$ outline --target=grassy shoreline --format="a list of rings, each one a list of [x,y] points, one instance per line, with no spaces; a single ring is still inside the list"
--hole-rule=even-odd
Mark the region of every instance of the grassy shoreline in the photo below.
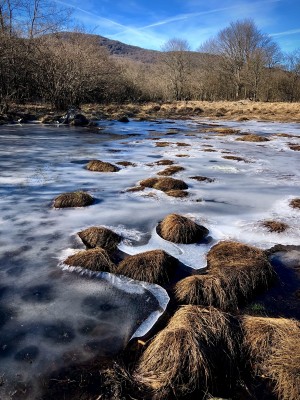
[[[113,120],[117,120],[125,116],[131,119],[145,120],[160,119],[180,119],[205,118],[217,120],[229,120],[244,121],[251,120],[285,122],[300,122],[300,103],[277,103],[255,102],[247,100],[239,101],[217,101],[213,102],[203,101],[183,101],[160,103],[151,102],[147,103],[105,104],[85,104],[81,106],[80,112],[88,118],[92,120],[106,119]],[[64,111],[59,112],[51,110],[50,104],[36,104],[28,104],[22,105],[14,104],[6,115],[0,115],[0,123],[9,123],[13,121],[17,122],[22,117],[29,115],[35,120],[41,121],[46,116],[51,116],[63,115]]]

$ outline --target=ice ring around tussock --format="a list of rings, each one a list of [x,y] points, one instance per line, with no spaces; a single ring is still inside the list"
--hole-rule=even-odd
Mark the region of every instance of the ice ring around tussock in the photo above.
[[[169,299],[165,290],[157,285],[132,280],[125,277],[101,272],[94,272],[62,265],[62,268],[69,271],[58,270],[58,277],[43,284],[32,283],[5,300],[13,306],[9,308],[3,300],[0,305],[0,313],[9,317],[0,320],[0,374],[2,381],[0,392],[0,399],[29,399],[39,398],[43,381],[52,373],[62,368],[89,361],[101,357],[112,357],[121,351],[133,337],[143,337],[153,326],[166,309]],[[13,392],[15,397],[10,397]]]

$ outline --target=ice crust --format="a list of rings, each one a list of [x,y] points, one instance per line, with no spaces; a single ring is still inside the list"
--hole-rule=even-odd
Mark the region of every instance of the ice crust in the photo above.
[[[108,296],[111,301],[139,297],[142,304],[152,305],[146,310],[136,311],[136,302],[125,310],[117,326],[118,338],[116,350],[121,348],[133,337],[142,336],[150,329],[166,307],[168,299],[164,290],[158,286],[101,273],[97,275],[80,270],[63,270],[58,267],[58,260],[70,247],[72,252],[83,247],[76,236],[76,232],[93,225],[109,227],[124,238],[118,248],[129,255],[153,249],[163,249],[189,267],[200,269],[206,267],[206,255],[211,246],[223,239],[236,240],[266,249],[277,243],[300,245],[300,211],[289,206],[290,199],[300,196],[300,154],[288,148],[290,143],[300,144],[300,125],[295,123],[225,122],[221,124],[235,129],[267,136],[270,142],[252,143],[235,141],[238,135],[219,136],[212,132],[202,132],[219,121],[198,121],[180,121],[175,123],[137,122],[132,121],[128,124],[109,122],[99,122],[103,130],[96,133],[79,128],[25,126],[0,127],[0,161],[1,165],[0,194],[1,213],[0,218],[0,344],[7,346],[8,338],[13,345],[8,356],[0,358],[0,373],[12,382],[15,372],[30,367],[29,372],[45,374],[72,361],[72,350],[80,348],[78,360],[83,361],[95,355],[85,347],[86,339],[78,331],[78,322],[85,317],[84,300],[94,293]],[[166,215],[173,212],[185,215],[209,229],[209,239],[204,243],[189,245],[178,245],[163,240],[156,232],[156,226]],[[188,183],[189,197],[181,199],[169,197],[165,193],[152,189],[136,192],[125,192],[128,188],[137,185],[143,179],[154,176],[166,167],[153,164],[161,159],[170,159],[186,169],[173,176]],[[91,207],[68,209],[52,209],[52,201],[58,194],[79,189],[87,191],[97,200]],[[122,167],[117,173],[99,173],[86,170],[85,166],[91,158],[109,162],[132,161],[136,166]],[[63,321],[75,336],[72,341],[55,345],[52,340],[63,325],[50,328],[50,339],[43,340],[42,327],[53,321]],[[39,349],[33,364],[15,359],[17,353],[23,349],[26,343],[31,346],[34,341]],[[284,233],[270,233],[260,223],[268,218],[288,223],[289,227]],[[113,322],[118,320],[112,311],[107,328],[109,339],[114,336]],[[189,177],[200,175],[216,179],[213,183],[195,181]],[[227,154],[245,158],[247,162],[222,159]],[[160,139],[171,143],[166,147],[155,147]],[[275,133],[288,133],[298,137],[278,137]],[[207,145],[211,146],[217,152],[204,152]],[[142,311],[143,325],[136,324]],[[176,142],[187,143],[189,147],[179,147]],[[163,135],[177,129],[177,134]],[[176,157],[184,153],[189,157]]]

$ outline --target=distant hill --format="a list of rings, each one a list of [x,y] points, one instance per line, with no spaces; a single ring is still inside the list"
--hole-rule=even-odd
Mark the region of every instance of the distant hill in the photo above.
[[[137,46],[129,45],[122,42],[110,39],[100,35],[82,33],[66,32],[61,32],[55,35],[66,40],[74,35],[82,35],[85,39],[90,38],[94,42],[99,43],[99,45],[105,47],[112,56],[119,58],[126,58],[131,60],[149,64],[154,63],[160,60],[163,53],[160,51],[152,50],[141,48]],[[195,52],[189,52],[192,57],[191,60],[194,63],[198,65],[202,63],[207,63],[207,62],[217,58],[217,56],[205,53]]]
[[[119,41],[109,39],[105,37],[98,35],[74,32],[60,32],[55,34],[55,36],[58,36],[63,39],[67,39],[72,37],[74,35],[81,35],[86,38],[90,38],[94,42],[99,43],[99,45],[105,47],[112,56],[126,58],[136,61],[147,63],[153,63],[157,61],[161,52],[159,51],[144,49],[139,47],[126,44]]]

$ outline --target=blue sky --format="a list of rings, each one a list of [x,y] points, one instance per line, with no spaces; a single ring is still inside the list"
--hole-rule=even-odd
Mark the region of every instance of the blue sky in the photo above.
[[[150,49],[160,50],[162,45],[169,39],[174,37],[186,39],[194,50],[207,39],[213,36],[220,30],[238,19],[251,18],[262,32],[269,34],[280,46],[283,51],[289,52],[300,47],[300,0],[221,0],[161,0],[55,0],[59,3],[72,7],[74,12],[73,16],[79,23],[84,25],[87,32],[97,34],[126,43]]]

